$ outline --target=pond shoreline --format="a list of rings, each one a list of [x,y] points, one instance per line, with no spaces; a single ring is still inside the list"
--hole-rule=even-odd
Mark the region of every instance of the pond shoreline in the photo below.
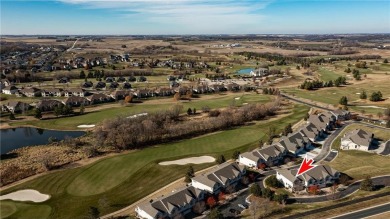
[[[40,145],[46,145],[50,143],[50,139],[55,141],[58,140],[63,140],[67,138],[67,136],[70,138],[77,138],[83,136],[87,133],[85,130],[70,131],[54,130],[44,129],[33,127],[20,127],[18,128],[14,128],[2,129],[0,130],[1,136],[1,154],[4,155],[9,153],[16,149],[27,147],[34,147]]]

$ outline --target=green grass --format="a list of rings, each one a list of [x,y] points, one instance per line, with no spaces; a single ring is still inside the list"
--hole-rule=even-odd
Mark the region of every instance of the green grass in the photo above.
[[[358,106],[379,106],[384,107],[382,102],[372,102],[368,100],[361,100],[358,93],[361,93],[364,89],[369,97],[373,91],[381,91],[384,98],[390,97],[390,75],[389,80],[385,80],[379,84],[380,83],[374,84],[369,83],[348,85],[344,87],[340,87],[324,88],[317,90],[313,91],[309,91],[301,89],[295,88],[284,88],[280,89],[288,94],[297,96],[298,97],[323,103],[333,105],[338,105],[339,101],[342,96],[347,96],[348,100],[349,108],[359,112],[363,109],[367,112],[375,114],[378,112],[383,112],[383,109],[367,108],[356,107]]]
[[[264,137],[271,126],[276,127],[277,131],[281,131],[289,123],[293,124],[302,119],[308,111],[308,107],[296,104],[291,115],[271,121],[261,121],[255,124],[241,127],[182,141],[159,145],[142,150],[104,159],[89,165],[80,168],[57,171],[19,185],[5,191],[5,193],[28,188],[37,190],[43,193],[51,195],[51,199],[43,203],[34,205],[22,210],[17,206],[16,214],[28,217],[27,212],[40,210],[37,206],[48,206],[52,208],[50,218],[81,218],[88,210],[89,205],[99,207],[98,200],[103,197],[108,200],[110,206],[98,209],[104,214],[123,208],[158,189],[183,176],[188,166],[173,165],[169,166],[158,166],[159,161],[177,159],[190,156],[209,155],[216,156],[223,153],[229,159],[235,150],[244,152],[256,147],[258,140]],[[200,170],[213,164],[194,165],[195,170]],[[39,218],[48,218],[43,216]]]
[[[30,125],[36,126],[42,128],[65,130],[77,129],[77,125],[88,124],[96,124],[106,119],[113,118],[117,116],[125,117],[136,114],[146,112],[152,112],[160,110],[167,110],[177,103],[172,101],[162,100],[167,102],[163,104],[152,104],[145,101],[144,103],[134,104],[130,106],[119,106],[119,103],[115,103],[112,108],[102,110],[88,113],[79,116],[58,118],[57,119],[25,121],[15,122],[10,123],[11,126]],[[183,105],[183,112],[189,108],[195,108],[200,111],[203,106],[208,106],[211,108],[221,108],[230,106],[234,101],[236,105],[241,105],[244,103],[261,103],[268,102],[271,98],[270,96],[251,93],[236,93],[238,94],[228,96],[222,95],[217,95],[213,98],[203,100],[202,97],[198,99],[194,99],[190,102],[183,102],[178,104]],[[236,100],[234,99],[240,96],[240,100]]]
[[[333,81],[337,79],[338,77],[343,76],[345,75],[343,74],[342,74],[332,71],[328,70],[324,68],[322,68],[318,71],[320,75],[320,79],[327,82],[328,81],[332,80]]]
[[[1,218],[18,219],[33,219],[48,218],[51,212],[51,207],[47,205],[41,204],[28,204],[19,202],[7,201],[1,201],[1,212],[0,216]]]

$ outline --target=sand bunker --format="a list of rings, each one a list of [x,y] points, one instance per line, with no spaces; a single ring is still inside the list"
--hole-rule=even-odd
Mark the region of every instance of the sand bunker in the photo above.
[[[16,192],[15,192],[0,196],[0,200],[4,200],[9,199],[15,201],[26,201],[39,202],[43,202],[49,199],[50,197],[49,195],[43,194],[38,191],[29,189],[25,190],[20,190]]]
[[[142,113],[138,114],[131,116],[125,118],[132,119],[130,118],[135,118],[143,116],[147,116],[149,114],[147,113]]]
[[[94,125],[80,125],[76,127],[80,128],[91,128],[96,126]]]
[[[215,158],[210,156],[202,156],[198,157],[193,157],[187,158],[171,161],[160,162],[159,165],[178,165],[195,164],[210,163],[215,161]]]

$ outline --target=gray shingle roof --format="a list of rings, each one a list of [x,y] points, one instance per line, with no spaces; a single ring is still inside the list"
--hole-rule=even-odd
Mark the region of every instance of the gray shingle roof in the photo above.
[[[193,180],[213,188],[215,184],[218,183],[225,185],[228,179],[230,179],[231,180],[237,178],[240,173],[242,173],[245,167],[241,165],[234,163],[225,162],[225,163],[219,165],[215,168],[212,170],[208,172],[194,177]]]
[[[305,146],[309,141],[309,140],[306,136],[302,136],[298,131],[287,136],[283,136],[279,142],[279,144],[286,148],[287,150],[291,151],[295,151],[300,148]]]
[[[197,200],[202,192],[201,190],[197,189],[192,186],[184,188],[182,188],[172,192],[172,193],[165,196],[159,198],[151,203],[149,202],[143,203],[137,206],[141,209],[150,215],[154,217],[160,212],[163,213],[167,214],[171,214],[174,208],[178,208],[179,209],[189,204],[193,200]]]
[[[348,139],[355,143],[356,144],[363,146],[370,146],[370,142],[371,142],[374,135],[361,129],[356,129],[352,131],[345,134],[345,136],[341,140]]]

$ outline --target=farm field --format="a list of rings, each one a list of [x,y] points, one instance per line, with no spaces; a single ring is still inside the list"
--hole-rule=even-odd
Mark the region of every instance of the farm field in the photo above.
[[[283,115],[270,121],[260,121],[250,125],[206,135],[196,138],[160,145],[142,150],[104,159],[89,165],[80,168],[56,171],[24,183],[2,192],[7,193],[26,188],[35,189],[43,193],[51,195],[51,199],[41,204],[27,204],[23,207],[18,206],[16,202],[10,201],[5,202],[7,211],[11,218],[21,218],[36,214],[51,208],[50,214],[41,214],[42,219],[50,217],[55,218],[82,218],[87,214],[89,206],[99,206],[99,199],[108,200],[109,205],[98,209],[104,214],[117,210],[126,206],[174,180],[183,177],[188,166],[161,166],[157,164],[162,161],[174,160],[190,156],[209,155],[215,156],[221,154],[229,159],[235,150],[243,152],[255,148],[259,139],[264,138],[269,128],[274,126],[279,133],[289,122],[293,124],[301,120],[308,111],[308,107],[300,105],[295,105],[290,114]],[[194,165],[195,170],[200,170],[213,164]]]

